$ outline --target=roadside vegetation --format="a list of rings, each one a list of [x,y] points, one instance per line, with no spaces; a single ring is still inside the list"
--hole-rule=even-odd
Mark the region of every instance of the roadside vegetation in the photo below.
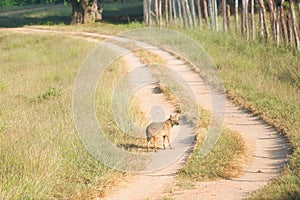
[[[295,51],[291,51],[287,48],[276,48],[271,44],[264,44],[257,42],[249,43],[238,37],[216,33],[212,34],[208,31],[195,32],[187,31],[187,34],[198,41],[208,52],[213,58],[222,75],[228,95],[236,104],[247,109],[264,120],[278,130],[278,134],[282,134],[286,136],[290,142],[292,153],[288,165],[282,174],[266,186],[254,194],[253,198],[258,199],[292,199],[299,198],[300,194],[300,121],[299,122],[300,114],[300,59],[299,52]]]
[[[59,37],[51,35],[27,34],[18,34],[0,31],[1,51],[0,61],[2,64],[0,74],[0,90],[1,94],[0,117],[0,175],[1,179],[0,194],[0,199],[21,199],[25,198],[33,199],[70,198],[90,198],[104,195],[113,185],[119,184],[128,175],[114,170],[102,164],[89,154],[81,142],[74,125],[72,113],[72,89],[79,67],[91,50],[95,47],[95,43],[90,43],[85,41],[63,36]],[[126,72],[126,63],[117,60],[103,75],[105,84],[99,84],[97,91],[97,99],[102,98],[96,105],[98,118],[105,124],[110,126],[104,126],[105,133],[115,139],[115,143],[119,145],[136,143],[141,145],[144,140],[140,143],[121,133],[113,122],[109,105],[114,85]],[[143,119],[143,113],[137,111],[138,102],[132,100],[130,106],[130,112],[134,119]],[[135,148],[128,145],[127,150]]]
[[[195,135],[196,142],[195,143],[194,152],[188,160],[187,164],[180,169],[178,173],[178,177],[181,181],[180,185],[185,185],[194,181],[211,180],[221,178],[230,178],[238,176],[243,168],[244,164],[248,161],[246,145],[240,134],[225,127],[222,131],[222,134],[214,148],[214,149],[209,155],[204,158],[202,158],[197,154],[206,135],[210,125],[213,123],[210,111],[199,108],[199,120],[193,122],[197,128]],[[153,52],[145,50],[137,50],[135,52],[145,64],[158,64],[152,68],[152,72],[161,82],[159,87],[169,101],[176,106],[177,112],[181,113],[182,109],[190,111],[188,105],[192,104],[190,99],[185,98],[186,92],[180,85],[165,68],[167,64],[163,58]],[[186,108],[180,108],[181,105]],[[176,95],[174,92],[176,89]]]
[[[34,35],[26,36],[0,31],[1,50],[0,61],[2,65],[0,73],[0,91],[1,95],[0,116],[0,138],[1,148],[0,152],[1,198],[59,198],[92,194],[103,194],[106,188],[125,175],[110,169],[97,162],[85,150],[76,134],[71,115],[71,95],[73,83],[79,66],[94,45],[81,40],[69,38],[64,36]],[[228,97],[237,104],[259,116],[288,138],[292,150],[290,160],[283,173],[253,195],[253,199],[296,199],[300,197],[300,92],[300,60],[299,52],[292,50],[287,47],[275,47],[272,43],[248,42],[238,36],[204,30],[185,30],[173,28],[188,35],[200,43],[213,58],[223,78]],[[136,23],[116,25],[103,23],[99,25],[64,26],[70,22],[70,8],[62,6],[59,12],[48,9],[44,11],[31,11],[21,14],[12,14],[8,16],[0,16],[0,27],[17,27],[27,25],[44,25],[38,28],[58,29],[68,31],[81,30],[113,34],[143,26],[143,24]],[[199,180],[228,176],[227,172],[213,172],[206,176],[202,175],[192,167],[187,167],[180,172],[184,178],[191,176]],[[243,152],[242,148],[235,148],[240,144],[238,134],[227,131],[222,137],[236,138],[224,142],[219,141],[220,152],[229,144],[234,152]],[[221,155],[216,154],[216,158]],[[225,159],[223,163],[228,163]]]

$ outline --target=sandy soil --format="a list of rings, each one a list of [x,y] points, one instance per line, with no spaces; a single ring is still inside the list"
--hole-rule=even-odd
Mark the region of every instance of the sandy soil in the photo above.
[[[190,190],[185,190],[176,186],[176,172],[185,161],[191,151],[185,146],[180,146],[180,140],[184,140],[192,146],[193,132],[193,128],[184,123],[174,129],[173,145],[176,150],[171,150],[159,151],[154,157],[154,162],[158,162],[161,159],[166,159],[170,153],[175,154],[176,160],[164,168],[157,171],[137,175],[127,183],[113,192],[106,199],[161,199],[166,196],[176,199],[244,199],[250,197],[251,193],[263,186],[269,181],[281,172],[283,167],[287,160],[288,150],[288,146],[284,138],[277,134],[275,130],[259,119],[244,111],[235,106],[226,100],[223,110],[225,111],[225,123],[228,127],[237,131],[244,137],[251,159],[249,163],[245,167],[240,177],[226,180],[211,181],[195,183],[195,188]],[[223,99],[219,96],[208,89],[206,85],[199,75],[192,70],[187,64],[166,52],[159,49],[152,51],[167,60],[169,68],[178,73],[189,82],[197,98],[197,102],[203,107],[212,111],[212,96]],[[148,85],[146,81],[143,86],[134,94],[143,101],[142,108],[152,120],[158,120],[166,117],[169,113],[173,113],[173,108],[164,98],[161,94],[153,93],[154,81],[149,74]],[[141,67],[145,68],[138,58],[131,54],[127,54],[126,58],[130,66]],[[12,31],[28,33],[39,32],[38,30],[20,29],[9,29]],[[84,37],[89,34],[82,33],[79,37]],[[136,82],[137,77],[133,77],[131,81]],[[107,37],[104,35],[95,34],[99,37]],[[47,33],[52,32],[43,30],[41,33]],[[148,73],[147,70],[142,73]],[[177,135],[183,136],[178,138]],[[54,34],[59,31],[55,31]]]

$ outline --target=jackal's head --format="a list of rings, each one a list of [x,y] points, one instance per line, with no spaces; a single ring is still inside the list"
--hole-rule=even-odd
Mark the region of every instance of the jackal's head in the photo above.
[[[170,115],[170,118],[169,118],[172,124],[172,126],[177,125],[179,125],[179,118],[178,114],[173,115],[175,116]]]

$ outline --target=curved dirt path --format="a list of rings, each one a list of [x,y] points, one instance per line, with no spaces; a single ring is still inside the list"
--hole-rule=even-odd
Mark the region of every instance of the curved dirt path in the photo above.
[[[175,192],[176,193],[171,196],[176,199],[240,199],[249,198],[252,193],[268,183],[267,182],[273,178],[281,172],[287,160],[287,156],[289,151],[289,147],[286,140],[281,136],[271,127],[258,118],[247,112],[242,110],[235,106],[226,99],[225,114],[225,122],[226,126],[239,132],[243,137],[246,143],[247,148],[249,151],[250,161],[243,171],[241,177],[224,180],[210,181],[196,183],[196,189],[192,190]],[[213,92],[208,90],[200,76],[196,73],[187,65],[170,54],[159,49],[152,51],[164,58],[168,61],[168,66],[187,80],[196,94],[198,103],[206,109],[211,110],[213,105],[210,100]],[[215,94],[216,96],[220,96],[219,94]]]
[[[174,183],[176,183],[175,174],[177,170],[184,161],[188,152],[172,165],[157,172],[144,175],[136,175],[133,179],[105,199],[160,199],[165,196],[169,196],[174,199],[242,199],[250,197],[251,193],[263,186],[282,171],[282,167],[287,162],[288,149],[288,145],[283,137],[277,134],[275,130],[259,119],[244,111],[235,106],[226,100],[225,113],[225,122],[228,127],[239,132],[244,138],[250,154],[251,160],[244,169],[240,177],[227,180],[223,179],[222,180],[202,182],[196,183],[196,189],[185,191],[177,187]],[[215,95],[212,91],[209,91],[201,77],[190,68],[187,64],[168,53],[159,49],[151,50],[165,59],[168,63],[168,67],[178,73],[188,81],[197,97],[197,102],[203,107],[212,111],[211,95]],[[138,96],[147,94],[147,99],[151,99],[152,102],[159,102],[160,107],[168,107],[162,96],[155,100],[155,94],[149,94],[154,86],[149,83]],[[99,34],[89,33],[79,33],[70,34],[77,37],[87,37],[93,41],[98,40],[94,37],[102,37],[106,38],[107,36]],[[59,31],[49,31],[45,30],[41,31],[32,29],[13,29],[12,31],[32,33],[33,32],[39,32],[59,34],[64,34]],[[127,56],[128,62],[133,66],[142,64],[138,60],[134,61],[135,57]],[[173,190],[172,194],[166,193],[169,189]],[[170,107],[164,112],[172,112]],[[143,107],[149,106],[146,102]]]
[[[152,152],[152,160],[146,168],[144,173],[136,175],[126,184],[116,190],[112,191],[110,196],[103,198],[107,200],[135,200],[146,199],[153,196],[153,192],[157,193],[159,190],[162,194],[164,188],[175,179],[176,172],[191,152],[190,150],[195,136],[193,127],[183,121],[181,121],[180,125],[173,127],[171,141],[172,145],[175,149],[167,149],[163,151],[159,151],[156,153]],[[122,59],[125,59],[128,69],[129,78],[133,88],[138,88],[134,93],[135,97],[141,100],[141,109],[151,121],[164,121],[171,114],[175,114],[175,107],[170,104],[164,97],[163,93],[154,92],[157,85],[157,80],[153,77],[145,64],[141,62],[141,60],[132,53],[126,53],[127,50],[115,44],[116,43],[105,42],[107,47],[123,53]],[[160,166],[163,160],[171,163],[169,164]],[[162,144],[162,140],[156,144]],[[153,168],[157,168],[158,169],[153,171]],[[124,41],[121,37],[120,40]]]

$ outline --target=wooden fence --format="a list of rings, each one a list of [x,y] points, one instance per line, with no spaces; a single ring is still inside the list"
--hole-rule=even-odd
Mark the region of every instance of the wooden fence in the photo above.
[[[144,22],[151,26],[167,27],[171,25],[181,26],[185,28],[209,28],[214,31],[233,32],[241,34],[248,40],[255,40],[258,38],[263,38],[266,42],[273,40],[276,45],[286,45],[299,50],[300,14],[300,0],[297,3],[292,0],[286,2],[283,0],[239,0],[231,0],[230,4],[225,0],[144,0]],[[219,26],[222,26],[222,30],[219,30]],[[222,21],[222,25],[218,24]]]

